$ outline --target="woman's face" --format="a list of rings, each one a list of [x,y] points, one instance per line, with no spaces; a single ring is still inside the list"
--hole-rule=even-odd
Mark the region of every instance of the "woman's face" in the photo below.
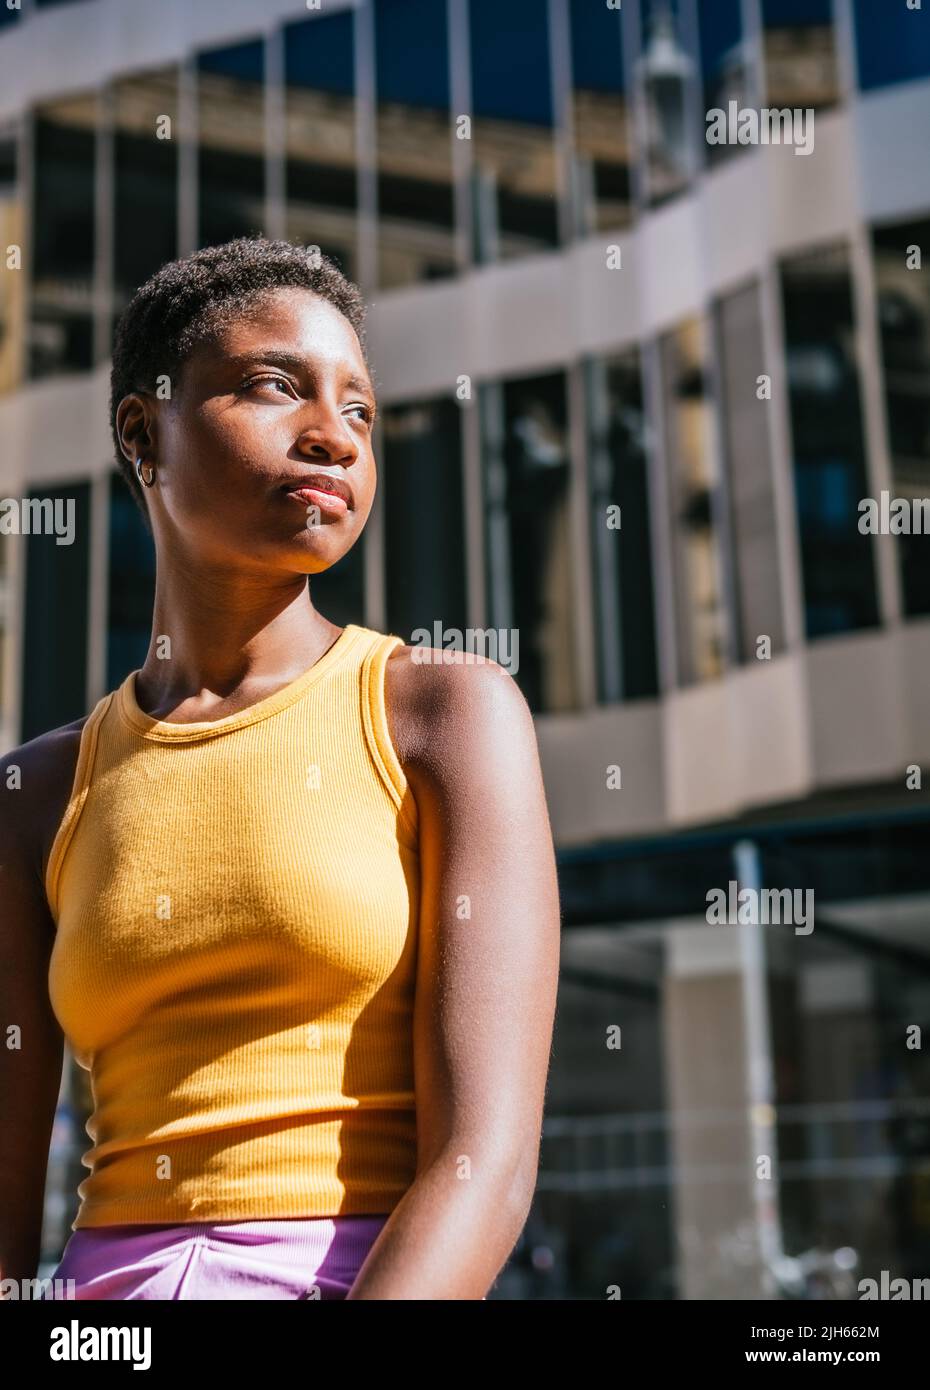
[[[193,550],[202,560],[313,575],[334,565],[358,539],[370,512],[377,482],[371,440],[376,401],[357,335],[347,319],[332,305],[303,288],[270,291],[189,356],[172,400],[158,405],[153,449],[140,451],[156,469],[156,485],[146,493],[157,543]],[[348,492],[348,505],[318,495],[297,497],[287,491],[311,479],[315,471]]]

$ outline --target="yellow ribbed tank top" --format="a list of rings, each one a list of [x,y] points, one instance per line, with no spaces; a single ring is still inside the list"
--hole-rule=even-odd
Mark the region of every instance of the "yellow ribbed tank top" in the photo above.
[[[97,704],[83,727],[72,793],[53,843],[45,886],[57,931],[49,967],[49,999],[72,1052],[90,1074],[94,1106],[74,1229],[124,1223],[181,1223],[389,1213],[413,1181],[416,1163],[412,1033],[419,894],[417,810],[390,737],[384,702],[384,663],[401,638],[350,623],[317,663],[274,695],[214,723],[175,724],[153,719],[135,701],[135,672]]]

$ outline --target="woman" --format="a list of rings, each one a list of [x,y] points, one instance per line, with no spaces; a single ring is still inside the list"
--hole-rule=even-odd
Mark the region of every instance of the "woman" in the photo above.
[[[364,348],[362,298],[329,260],[285,242],[244,238],[167,265],[138,290],[120,322],[112,364],[111,421],[118,460],[155,540],[158,579],[147,659],[85,717],[17,748],[2,761],[0,839],[6,900],[0,933],[0,1016],[19,1026],[19,1045],[0,1049],[0,1278],[35,1277],[49,1141],[61,1073],[63,1037],[91,1076],[94,1104],[80,1208],[56,1278],[73,1281],[77,1298],[262,1298],[483,1299],[516,1243],[534,1192],[556,992],[559,939],[558,883],[532,718],[517,685],[495,661],[408,647],[401,638],[352,624],[340,630],[314,609],[306,578],[335,565],[360,538],[376,493],[372,432],[376,404]]]

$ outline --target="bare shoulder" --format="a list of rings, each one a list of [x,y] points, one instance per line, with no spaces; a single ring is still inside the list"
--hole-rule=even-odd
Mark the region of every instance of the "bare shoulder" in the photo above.
[[[405,646],[396,646],[385,666],[385,698],[393,742],[405,773],[439,772],[443,766],[454,767],[465,757],[473,757],[479,745],[491,757],[497,744],[510,740],[513,748],[535,752],[535,729],[528,703],[512,675],[496,661],[467,651]]]
[[[82,733],[88,714],[70,723],[46,732],[4,754],[0,760],[0,835],[5,853],[18,852],[34,870],[43,885],[49,854],[72,790]]]

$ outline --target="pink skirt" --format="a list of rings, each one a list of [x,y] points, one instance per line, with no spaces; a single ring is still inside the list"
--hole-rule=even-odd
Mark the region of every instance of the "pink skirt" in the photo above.
[[[156,1225],[114,1225],[74,1230],[51,1278],[53,1299],[113,1300],[344,1299],[375,1240],[389,1217],[372,1216]]]

